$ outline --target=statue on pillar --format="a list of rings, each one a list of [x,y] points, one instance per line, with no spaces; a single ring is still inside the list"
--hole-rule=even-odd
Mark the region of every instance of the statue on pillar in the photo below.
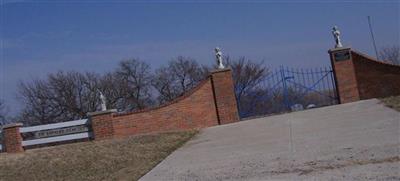
[[[218,66],[218,69],[223,69],[226,67],[223,65],[222,58],[222,52],[221,52],[219,47],[216,47],[215,49],[215,53]]]
[[[101,106],[101,111],[106,111],[107,110],[106,103],[106,98],[100,90],[98,90],[99,94],[100,94]]]
[[[339,31],[337,26],[334,26],[332,31],[333,37],[334,35],[335,41],[336,43],[335,48],[339,48],[343,47],[340,39],[340,31]]]

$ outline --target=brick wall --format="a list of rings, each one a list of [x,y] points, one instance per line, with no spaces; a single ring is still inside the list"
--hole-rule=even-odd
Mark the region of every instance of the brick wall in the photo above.
[[[207,79],[192,91],[168,104],[157,108],[124,114],[114,114],[113,119],[114,128],[116,136],[125,136],[144,133],[166,131],[185,130],[183,129],[202,128],[217,125],[217,116],[212,91],[212,87],[210,79]]]
[[[23,152],[24,150],[22,146],[22,137],[19,130],[22,125],[21,123],[13,123],[15,124],[10,124],[3,127],[3,136],[4,134],[3,141],[3,146],[6,152],[10,153],[14,153]]]
[[[213,72],[212,71],[211,77],[216,102],[216,105],[218,113],[218,120],[220,124],[225,124],[239,121],[238,111],[236,99],[234,91],[234,84],[232,76],[230,69],[224,69],[226,70],[221,70]]]
[[[238,112],[233,87],[232,73],[230,69],[225,69],[212,72],[210,76],[193,89],[182,96],[167,104],[159,107],[127,113],[115,113],[114,111],[91,113],[92,125],[95,139],[104,139],[114,137],[123,137],[131,135],[155,132],[173,131],[191,129],[202,128],[239,121]]]
[[[336,80],[336,84],[341,103],[353,102],[358,100],[396,95],[400,95],[400,66],[385,63],[378,61],[373,58],[356,51],[352,50],[349,48],[341,48],[337,49],[333,49],[329,51],[331,59],[332,66],[334,70]]]
[[[100,140],[146,133],[172,131],[203,128],[240,121],[239,119],[233,85],[232,74],[230,69],[223,69],[221,70],[213,71],[208,77],[197,86],[182,96],[167,104],[154,108],[127,113],[119,113],[115,110],[110,110],[88,113],[88,115],[91,119],[91,126],[93,134],[95,140]],[[2,134],[4,135],[2,144],[6,152],[11,153],[16,153],[25,151],[22,145],[23,140],[20,131],[22,124],[16,123],[4,126]],[[86,141],[89,139],[83,139]]]
[[[400,66],[394,65],[389,64],[377,61],[363,54],[353,51],[352,53],[352,57],[354,61],[355,74],[356,74],[360,99],[366,99],[378,97],[386,97],[394,95],[400,95]]]
[[[97,140],[112,138],[114,135],[113,117],[116,110],[106,110],[108,111],[103,111],[91,113],[88,113],[88,116],[93,117],[97,118],[96,119],[95,121],[92,121],[91,125],[92,127],[93,133]]]

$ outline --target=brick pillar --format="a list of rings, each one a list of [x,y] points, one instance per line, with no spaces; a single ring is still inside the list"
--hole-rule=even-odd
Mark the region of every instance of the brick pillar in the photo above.
[[[216,107],[217,115],[219,124],[224,124],[236,122],[240,120],[239,118],[237,104],[235,95],[234,90],[234,84],[232,76],[232,70],[229,68],[225,69],[219,69],[212,72],[211,73],[212,86],[213,86],[214,99]]]
[[[360,100],[360,96],[357,82],[355,69],[354,64],[352,57],[351,48],[336,48],[328,51],[330,55],[331,63],[334,73],[336,83],[337,91],[340,101],[340,103],[345,103],[352,102]]]
[[[113,118],[113,114],[117,111],[114,109],[110,110],[102,111],[88,113],[88,117],[89,116],[91,120],[91,124],[95,140],[100,140],[112,138],[114,137]]]
[[[10,124],[3,126],[3,146],[5,147],[5,151],[8,153],[17,153],[24,152],[24,150],[22,146],[22,137],[20,133],[20,128],[22,125],[22,123],[12,123],[14,124]]]

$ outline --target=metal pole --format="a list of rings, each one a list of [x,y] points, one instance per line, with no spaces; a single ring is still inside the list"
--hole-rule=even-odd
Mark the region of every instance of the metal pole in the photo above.
[[[367,16],[369,25],[370,33],[372,38],[373,44],[374,47],[377,60],[379,60],[378,53],[375,40],[373,32],[371,23],[370,16]]]

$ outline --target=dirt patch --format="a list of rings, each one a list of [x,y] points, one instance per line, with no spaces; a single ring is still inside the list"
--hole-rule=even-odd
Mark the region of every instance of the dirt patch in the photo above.
[[[4,153],[0,154],[0,180],[137,180],[155,166],[173,151],[182,145],[197,133],[197,131],[187,131],[185,132],[176,132],[146,135],[132,137],[124,139],[119,139],[78,143],[37,149],[28,150],[24,153],[20,154],[10,154]]]
[[[381,100],[386,106],[396,110],[399,111],[400,111],[400,96],[392,96],[390,97],[389,97],[381,99]]]
[[[333,163],[325,161],[313,161],[298,165],[295,165],[293,169],[290,169],[274,170],[269,173],[272,175],[296,173],[299,175],[305,175],[309,174],[313,172],[317,172],[329,170],[342,168],[351,166],[360,165],[374,164],[389,163],[398,162],[400,161],[400,157],[398,156],[393,156],[395,157],[390,157],[382,159],[357,160],[351,160],[341,163]]]

